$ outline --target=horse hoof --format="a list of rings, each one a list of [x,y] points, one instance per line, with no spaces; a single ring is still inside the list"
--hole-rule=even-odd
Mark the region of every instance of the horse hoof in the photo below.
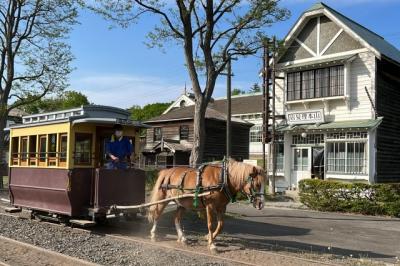
[[[204,237],[205,240],[209,240],[209,234],[206,234]]]
[[[215,255],[219,252],[218,251],[215,245],[213,244],[212,243],[209,247],[209,249],[211,253],[211,254]]]
[[[156,242],[156,237],[154,236],[150,236],[151,243],[152,242]]]
[[[182,238],[178,238],[177,241],[179,243],[186,245],[187,244],[187,240],[186,237],[180,237]]]

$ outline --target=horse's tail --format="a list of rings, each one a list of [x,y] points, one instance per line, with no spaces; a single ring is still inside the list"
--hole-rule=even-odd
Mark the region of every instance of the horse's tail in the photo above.
[[[152,190],[150,202],[155,202],[166,198],[166,193],[162,188],[161,190],[161,185],[170,170],[171,169],[163,169],[165,170],[160,170],[157,180]],[[148,211],[148,219],[151,223],[155,221],[158,216],[159,216],[163,209],[162,205],[158,204],[157,204],[150,206],[150,207]]]

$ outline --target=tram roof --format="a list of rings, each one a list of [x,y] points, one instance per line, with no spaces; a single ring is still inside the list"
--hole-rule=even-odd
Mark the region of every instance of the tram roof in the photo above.
[[[130,112],[120,108],[110,106],[96,105],[88,105],[75,108],[51,112],[28,115],[22,117],[22,124],[17,124],[10,127],[15,128],[31,127],[50,124],[64,123],[69,122],[74,124],[83,123],[113,124],[121,124],[126,126],[147,127],[147,126],[138,121],[134,121],[130,119]]]

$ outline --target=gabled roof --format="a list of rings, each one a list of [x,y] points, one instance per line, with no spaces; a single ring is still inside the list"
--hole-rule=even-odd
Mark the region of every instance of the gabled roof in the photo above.
[[[375,53],[379,59],[382,55],[400,64],[400,51],[382,37],[349,18],[321,2],[313,5],[312,7],[305,11],[290,31],[285,39],[285,42],[289,41],[289,37],[298,29],[298,24],[302,22],[302,18],[306,17],[310,15],[314,15],[320,11],[324,14],[331,18],[334,18],[338,24],[342,24],[344,30],[359,39]]]
[[[149,124],[153,123],[162,122],[177,121],[188,120],[192,120],[194,117],[194,106],[189,106],[185,107],[174,109],[167,113],[151,119],[144,122]],[[209,106],[206,110],[206,114],[205,115],[206,119],[212,119],[217,120],[226,121],[226,116],[225,114],[210,107]],[[238,118],[232,117],[232,122],[237,123],[239,123],[251,126],[252,124]]]
[[[231,101],[232,115],[244,114],[248,114],[261,113],[263,108],[262,93],[256,93],[254,94],[246,94],[242,95],[232,96]],[[226,113],[227,103],[227,98],[217,99],[210,103],[209,106],[214,109],[220,111],[218,112]]]

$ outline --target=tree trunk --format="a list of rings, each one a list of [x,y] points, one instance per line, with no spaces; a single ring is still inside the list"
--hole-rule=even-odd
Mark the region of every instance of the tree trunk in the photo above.
[[[0,109],[0,165],[4,164],[6,160],[6,158],[5,157],[7,148],[5,144],[5,134],[4,130],[6,126],[7,118],[7,112],[2,112]]]
[[[202,97],[197,99],[195,104],[194,125],[194,132],[193,147],[191,152],[190,161],[190,166],[195,167],[203,162],[203,156],[205,144],[205,115],[207,104],[205,99]]]

